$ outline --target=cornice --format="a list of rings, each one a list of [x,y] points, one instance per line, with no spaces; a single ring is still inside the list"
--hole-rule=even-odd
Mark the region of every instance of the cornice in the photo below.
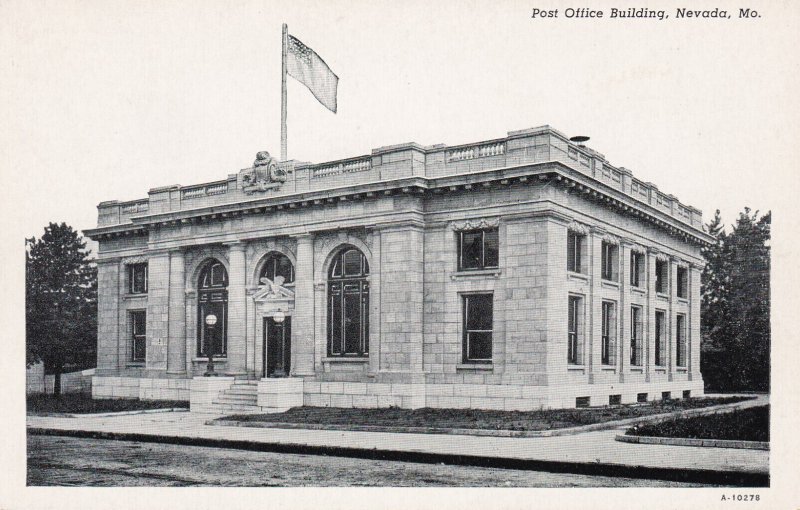
[[[298,209],[316,207],[352,200],[372,200],[395,195],[422,196],[428,194],[457,193],[501,187],[513,184],[550,183],[594,201],[651,224],[689,242],[705,245],[714,241],[712,236],[592,177],[581,173],[559,162],[546,162],[493,169],[467,174],[461,174],[430,178],[418,176],[273,197],[266,197],[198,208],[133,217],[129,224],[107,226],[84,230],[84,234],[93,239],[107,239],[132,235],[146,235],[151,228],[169,227],[222,220],[253,214],[278,214],[285,209]]]

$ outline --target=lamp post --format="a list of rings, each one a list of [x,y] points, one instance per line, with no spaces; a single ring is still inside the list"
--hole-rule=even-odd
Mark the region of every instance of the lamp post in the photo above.
[[[208,327],[208,331],[206,347],[208,360],[207,369],[204,375],[206,377],[215,376],[219,375],[215,372],[213,359],[215,343],[214,334],[214,329],[217,322],[217,316],[212,313],[207,315],[205,318],[205,323]]]

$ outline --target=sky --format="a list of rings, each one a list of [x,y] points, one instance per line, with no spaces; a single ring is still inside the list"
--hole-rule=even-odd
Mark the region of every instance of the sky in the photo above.
[[[0,91],[6,125],[1,139],[4,217],[17,239],[40,234],[48,221],[64,221],[78,229],[95,227],[98,202],[144,198],[151,187],[217,180],[252,164],[256,151],[268,150],[277,156],[280,148],[280,58],[281,24],[320,55],[340,78],[337,115],[327,111],[300,83],[288,78],[289,158],[317,162],[365,154],[380,146],[406,142],[459,144],[504,136],[508,131],[548,124],[568,135],[590,135],[589,146],[604,154],[612,164],[632,169],[634,175],[703,210],[706,222],[718,207],[729,224],[745,206],[764,211],[778,206],[770,192],[798,179],[788,168],[797,129],[797,109],[786,104],[797,84],[797,63],[783,60],[800,42],[780,1],[759,7],[762,17],[754,20],[611,20],[606,6],[605,20],[564,19],[565,3],[536,3],[541,9],[561,9],[558,19],[531,19],[531,3],[421,2],[278,3],[245,0],[232,2],[112,1],[0,2],[3,45],[9,86]],[[663,1],[658,6],[674,17],[675,6]]]

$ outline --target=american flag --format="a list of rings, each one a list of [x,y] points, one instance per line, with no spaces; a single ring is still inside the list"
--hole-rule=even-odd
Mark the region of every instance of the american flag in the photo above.
[[[337,98],[338,78],[319,55],[294,36],[289,35],[287,53],[287,73],[305,85],[322,104],[335,114],[337,110]]]

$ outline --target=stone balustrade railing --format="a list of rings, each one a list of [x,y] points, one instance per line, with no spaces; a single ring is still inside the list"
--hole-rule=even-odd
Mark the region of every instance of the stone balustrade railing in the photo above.
[[[147,200],[138,200],[138,201],[120,204],[120,214],[132,214],[146,212],[149,210],[149,204]]]
[[[218,195],[227,193],[227,180],[226,182],[214,183],[182,189],[182,198],[184,199],[201,198],[199,197]]]
[[[350,159],[332,163],[314,166],[311,171],[312,178],[319,178],[346,173],[367,171],[371,169],[371,158],[367,156],[355,159]]]
[[[287,179],[282,185],[268,192],[272,195],[285,195],[348,185],[395,179],[414,175],[435,178],[466,172],[480,172],[510,166],[557,162],[630,196],[637,200],[696,228],[702,228],[702,216],[699,210],[680,203],[675,197],[663,193],[653,184],[634,178],[629,170],[611,165],[603,155],[587,147],[570,142],[564,135],[547,126],[509,133],[507,138],[454,146],[439,145],[425,146],[411,143],[377,148],[369,155],[316,164],[291,161],[282,162],[280,166],[286,173]],[[227,180],[182,187],[177,185],[150,190],[149,214],[152,214],[237,201],[254,197],[242,190],[242,183],[237,180],[237,174],[230,174]],[[148,212],[148,199],[126,202],[107,201],[100,206],[99,223],[105,226],[127,221],[133,216]]]
[[[449,162],[468,160],[485,157],[503,155],[506,151],[506,146],[505,142],[497,142],[488,144],[478,144],[460,147],[453,149],[447,150],[446,160]]]

